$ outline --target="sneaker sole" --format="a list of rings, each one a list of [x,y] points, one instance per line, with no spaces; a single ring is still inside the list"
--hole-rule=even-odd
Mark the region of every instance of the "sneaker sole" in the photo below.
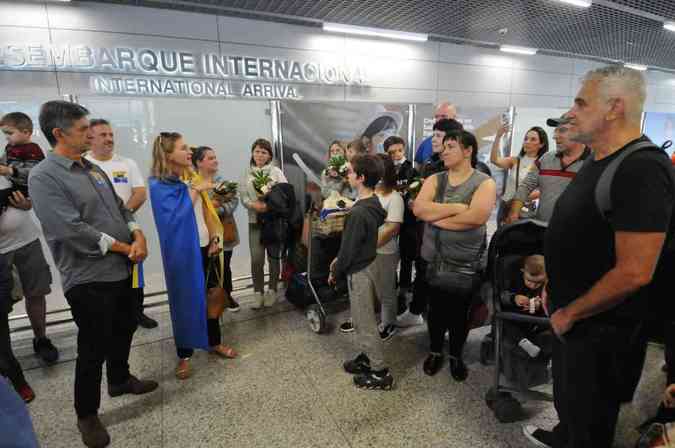
[[[537,447],[544,448],[551,448],[550,446],[538,440],[531,434],[526,431],[526,428],[523,428],[522,431],[524,435],[528,440],[532,444]]]
[[[386,342],[392,339],[397,333],[397,331],[392,331],[387,337],[383,338],[381,337],[382,342]]]
[[[228,311],[234,313],[238,312],[240,311],[240,307],[235,307],[237,308],[227,308]]]
[[[345,330],[341,328],[340,329],[339,331],[344,334],[354,333],[354,329],[353,328],[348,330]]]
[[[372,386],[364,385],[362,386],[354,384],[358,389],[365,390],[378,390],[389,391],[393,389],[394,387],[394,383],[392,382],[391,384],[385,385]]]

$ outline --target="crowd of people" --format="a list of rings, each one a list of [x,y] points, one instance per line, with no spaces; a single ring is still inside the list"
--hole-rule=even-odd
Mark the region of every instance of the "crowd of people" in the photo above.
[[[549,317],[551,328],[521,324],[508,325],[506,333],[530,357],[552,356],[555,405],[560,421],[552,431],[526,426],[524,435],[537,446],[563,448],[611,447],[620,404],[631,400],[641,374],[648,337],[657,326],[666,341],[668,384],[658,418],[660,423],[673,418],[674,392],[672,306],[660,297],[669,295],[667,286],[658,281],[669,268],[675,183],[670,159],[641,133],[640,122],[647,87],[640,73],[620,66],[589,71],[571,109],[561,117],[549,119],[558,151],[549,151],[547,132],[539,126],[530,129],[517,156],[503,156],[499,145],[509,126],[499,128],[489,160],[507,173],[506,189],[500,195],[487,165],[479,160],[477,136],[463,128],[452,105],[443,102],[436,110],[432,136],[421,143],[412,162],[406,159],[406,141],[389,135],[378,154],[361,136],[348,143],[332,142],[327,151],[327,166],[308,214],[325,211],[327,219],[311,220],[312,280],[320,290],[344,290],[349,296],[351,318],[340,326],[340,332],[355,333],[356,351],[342,366],[359,388],[390,390],[396,382],[387,362],[390,341],[400,328],[428,324],[429,351],[422,370],[431,377],[441,370],[448,352],[450,377],[461,383],[470,375],[463,354],[486,266],[487,224],[497,206],[499,226],[530,218],[548,222],[545,249],[524,258],[504,304],[516,312]],[[106,366],[109,396],[146,394],[158,388],[158,382],[135,378],[127,363],[136,326],[152,328],[158,324],[144,313],[142,264],[148,253],[146,239],[134,216],[149,195],[162,257],[177,356],[175,377],[184,381],[192,375],[191,358],[196,348],[224,358],[238,357],[236,350],[222,342],[219,317],[225,309],[235,313],[241,307],[232,296],[231,256],[240,239],[233,215],[240,203],[247,210],[254,310],[275,305],[279,292],[281,256],[269,247],[279,231],[277,213],[294,197],[283,172],[276,166],[271,142],[261,138],[252,143],[250,163],[237,184],[219,178],[216,150],[205,146],[190,148],[179,132],[162,132],[154,138],[148,189],[135,161],[115,154],[113,127],[104,119],[89,120],[87,108],[64,101],[49,101],[40,108],[40,128],[52,148],[46,155],[31,141],[32,121],[23,113],[7,114],[0,122],[9,143],[0,167],[0,313],[0,371],[26,403],[36,398],[11,350],[8,317],[14,298],[23,296],[34,333],[34,351],[47,363],[57,362],[58,351],[45,335],[45,295],[50,293],[51,277],[39,240],[40,230],[28,211],[33,208],[62,279],[64,293],[78,329],[74,398],[77,423],[85,446],[104,447],[111,439],[98,417],[103,362]],[[609,210],[599,209],[597,185],[608,185]],[[549,331],[551,344],[543,347],[538,336]],[[265,282],[265,258],[270,278]],[[12,283],[23,289],[12,293]],[[605,171],[615,176],[606,182]]]

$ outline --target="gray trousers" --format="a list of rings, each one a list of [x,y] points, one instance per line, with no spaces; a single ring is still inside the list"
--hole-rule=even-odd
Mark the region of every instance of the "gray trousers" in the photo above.
[[[375,291],[375,282],[370,267],[348,276],[348,281],[349,295],[352,319],[355,331],[355,343],[361,352],[365,353],[369,357],[372,370],[382,370],[385,366],[383,343],[379,334],[376,317],[374,309]]]
[[[255,292],[260,293],[264,293],[264,267],[266,251],[261,242],[261,226],[257,224],[249,223],[249,243],[251,258],[251,270]],[[269,267],[269,279],[268,290],[277,291],[277,285],[280,273],[280,260],[272,258],[267,255],[267,259]]]
[[[398,309],[398,295],[396,289],[396,274],[398,263],[400,258],[398,253],[392,254],[377,254],[376,258],[371,265],[367,268],[372,275],[374,282],[375,293],[377,298],[381,304],[381,321],[382,327],[395,323]]]

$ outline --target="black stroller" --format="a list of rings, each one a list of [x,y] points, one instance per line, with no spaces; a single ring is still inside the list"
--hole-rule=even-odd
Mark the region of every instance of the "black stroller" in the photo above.
[[[518,351],[507,345],[504,336],[504,322],[524,322],[550,328],[549,318],[531,316],[503,309],[502,300],[505,294],[509,294],[514,273],[521,268],[524,257],[534,254],[543,254],[546,223],[530,219],[501,227],[492,238],[488,254],[488,271],[493,291],[493,322],[492,333],[483,340],[481,348],[481,362],[487,364],[490,359],[494,360],[495,368],[494,385],[486,394],[486,402],[500,422],[511,422],[519,420],[522,415],[522,409],[519,402],[512,396],[512,392],[533,400],[552,401],[552,395],[529,389],[533,386],[548,383],[548,359],[535,361],[518,357]],[[510,386],[500,384],[502,373],[514,385]]]

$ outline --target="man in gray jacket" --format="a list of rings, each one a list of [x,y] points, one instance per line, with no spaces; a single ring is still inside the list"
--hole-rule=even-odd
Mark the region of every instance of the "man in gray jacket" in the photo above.
[[[76,371],[75,376],[75,407],[83,443],[89,447],[106,447],[110,442],[110,437],[98,417],[103,364],[105,360],[109,395],[113,397],[125,394],[143,394],[158,388],[155,381],[142,381],[130,374],[128,361],[133,334],[136,328],[135,303],[131,287],[130,271],[132,264],[142,262],[147,255],[146,241],[132,214],[116,194],[110,180],[102,169],[82,157],[89,148],[91,139],[87,109],[76,104],[63,101],[50,101],[43,105],[40,112],[40,127],[53,149],[41,163],[33,169],[29,177],[29,186],[35,211],[42,224],[45,237],[63,281],[63,289],[78,330]]]
[[[535,219],[548,222],[552,215],[555,204],[559,197],[567,187],[583,164],[583,160],[590,154],[590,150],[580,143],[572,141],[568,135],[567,119],[564,114],[561,118],[551,118],[547,120],[548,126],[555,127],[554,136],[557,147],[556,153],[548,152],[535,162],[515,194],[511,209],[505,222],[510,223],[517,221],[520,217],[520,212],[526,200],[532,192],[538,189],[540,193],[539,203],[536,212]]]

